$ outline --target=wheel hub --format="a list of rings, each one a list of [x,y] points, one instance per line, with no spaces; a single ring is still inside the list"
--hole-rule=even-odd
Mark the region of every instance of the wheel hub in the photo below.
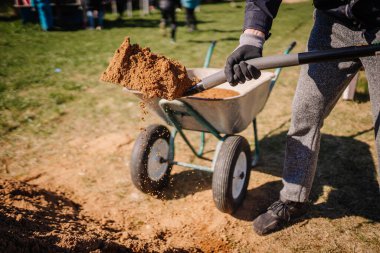
[[[234,199],[237,199],[243,190],[245,181],[246,180],[247,170],[247,158],[245,152],[241,152],[236,162],[233,174],[232,187],[232,195]]]
[[[151,148],[150,152],[148,156],[147,170],[149,178],[155,181],[157,181],[161,179],[165,174],[169,165],[167,159],[168,159],[169,151],[169,145],[166,140],[165,140],[161,138],[155,141]]]

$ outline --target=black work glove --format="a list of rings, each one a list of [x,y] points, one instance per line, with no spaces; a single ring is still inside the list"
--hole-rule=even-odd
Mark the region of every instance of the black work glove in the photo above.
[[[259,70],[252,65],[247,64],[245,61],[250,59],[257,58],[262,56],[262,45],[264,41],[264,38],[259,38],[258,36],[252,35],[242,34],[240,38],[240,45],[232,53],[227,59],[225,70],[225,74],[229,83],[233,86],[237,85],[239,83],[243,83],[248,80],[254,79],[258,79],[261,74],[260,70]]]

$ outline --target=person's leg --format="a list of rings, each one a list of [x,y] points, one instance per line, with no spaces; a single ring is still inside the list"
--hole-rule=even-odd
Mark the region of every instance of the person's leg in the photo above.
[[[98,12],[98,22],[97,29],[102,29],[103,27],[104,15],[104,11],[103,9],[99,9]]]
[[[170,15],[171,29],[171,38],[172,42],[175,42],[176,40],[175,36],[176,34],[176,26],[177,28],[176,19],[176,15],[174,5],[173,7],[170,11]]]
[[[379,131],[380,121],[380,56],[376,56],[372,57],[366,57],[360,59],[363,65],[367,77],[370,96],[374,126],[375,138],[376,147],[377,151],[378,161],[380,164],[380,135]],[[379,30],[375,31],[367,32],[367,36],[357,36],[358,40],[357,44],[371,44],[375,42],[380,43],[380,31]],[[378,181],[380,185],[380,166],[378,166]]]
[[[190,26],[190,22],[191,16],[190,18],[191,14],[191,9],[187,8],[185,8],[186,20],[186,24],[189,28]]]
[[[301,68],[299,80],[293,102],[291,124],[287,137],[285,158],[283,176],[283,182],[284,186],[280,193],[281,199],[297,202],[303,202],[307,201],[312,185],[316,169],[319,150],[320,138],[320,130],[323,125],[323,121],[329,114],[335,105],[345,88],[362,65],[358,62],[348,61],[346,62],[328,62],[305,65]],[[308,51],[319,50],[349,46],[354,46],[354,31],[338,23],[334,23],[334,19],[319,11],[316,14],[316,21],[308,42]]]
[[[116,3],[117,7],[117,11],[119,15],[119,17],[122,17],[124,13],[126,4],[126,1],[124,0],[117,0]]]
[[[195,9],[192,9],[191,17],[192,21],[192,28],[193,30],[197,30],[197,22],[195,13]]]
[[[164,36],[166,36],[166,27],[169,23],[169,14],[167,9],[161,9],[161,19],[159,27],[160,27],[160,33]]]
[[[45,12],[48,28],[49,29],[53,28],[53,18],[52,9],[50,5],[50,1],[46,1]]]
[[[287,221],[302,213],[301,210],[304,205],[299,203],[307,201],[314,178],[319,150],[320,140],[320,131],[324,120],[329,114],[347,85],[361,66],[359,62],[347,61],[349,62],[330,62],[311,64],[302,66],[292,106],[292,112],[291,125],[287,137],[283,176],[283,188],[280,193],[280,201],[275,202],[266,212],[255,219],[254,224],[254,230],[259,234],[266,234],[278,229]],[[317,10],[314,25],[308,43],[308,51],[328,49],[354,45],[354,32],[345,26],[335,22],[333,18]]]
[[[189,31],[191,32],[195,30],[196,28],[195,19],[194,8],[186,8],[186,12],[187,24],[188,28],[189,26]]]
[[[92,10],[88,10],[87,13],[87,24],[90,29],[94,29],[95,25],[93,12]]]

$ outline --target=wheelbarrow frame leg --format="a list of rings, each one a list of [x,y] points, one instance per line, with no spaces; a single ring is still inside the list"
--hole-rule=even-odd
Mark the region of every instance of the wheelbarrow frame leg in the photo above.
[[[175,152],[175,138],[178,132],[182,138],[195,156],[199,158],[204,159],[203,155],[205,144],[205,133],[201,131],[200,147],[197,151],[185,134],[180,123],[176,118],[176,114],[183,114],[183,112],[177,112],[171,108],[167,100],[162,99],[159,103],[159,105],[165,114],[169,123],[173,126],[173,130],[171,132],[169,147],[169,163],[173,165],[179,165],[181,166],[204,171],[213,172],[212,168],[204,166],[181,162],[174,160]],[[186,114],[193,117],[201,124],[214,136],[220,141],[224,141],[225,137],[221,136],[219,132],[203,117],[189,105],[181,101],[177,101],[176,103],[185,109]]]
[[[254,151],[252,156],[252,160],[251,167],[253,168],[257,166],[259,162],[260,158],[259,140],[258,138],[257,127],[257,123],[256,118],[252,120],[253,126],[254,144]]]

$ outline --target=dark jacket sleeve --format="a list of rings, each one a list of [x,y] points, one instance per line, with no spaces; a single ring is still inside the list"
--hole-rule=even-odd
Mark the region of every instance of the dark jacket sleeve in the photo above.
[[[283,0],[246,0],[245,14],[244,25],[244,30],[249,28],[258,30],[266,34],[267,38],[269,36],[269,32],[271,28],[273,20],[276,16],[280,5]]]

